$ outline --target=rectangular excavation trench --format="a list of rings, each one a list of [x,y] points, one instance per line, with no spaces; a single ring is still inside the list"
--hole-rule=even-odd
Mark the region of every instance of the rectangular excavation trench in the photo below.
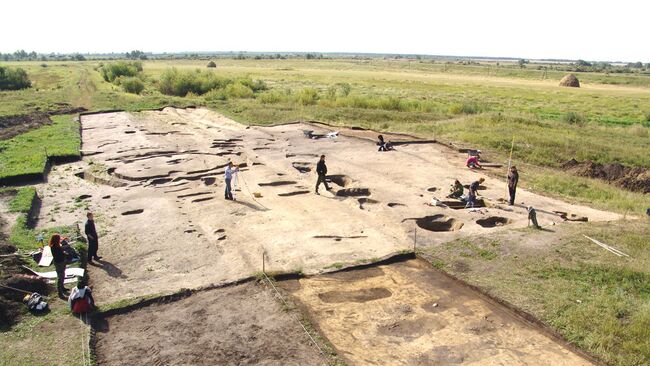
[[[592,365],[591,361],[569,349],[574,347],[552,337],[544,329],[529,322],[504,305],[498,304],[465,285],[434,269],[421,258],[404,261],[338,272],[319,276],[281,281],[277,283],[310,319],[322,335],[326,337],[336,350],[338,355],[350,365],[383,364],[398,365],[444,365],[453,364],[476,365]]]
[[[182,293],[175,296],[139,306],[113,311],[114,315],[96,318],[93,323],[94,336],[90,344],[98,365],[316,365],[327,365],[328,362],[311,341],[298,322],[292,312],[282,308],[271,289],[254,281],[186,294]]]

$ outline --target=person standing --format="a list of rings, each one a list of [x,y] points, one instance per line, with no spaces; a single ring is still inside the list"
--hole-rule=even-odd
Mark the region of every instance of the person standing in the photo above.
[[[88,252],[87,263],[93,263],[93,259],[96,260],[101,260],[101,258],[98,254],[98,237],[94,222],[93,212],[88,212],[84,230],[88,241]]]
[[[515,199],[516,190],[519,176],[518,177],[518,172],[515,166],[512,166],[508,175],[508,187],[510,199],[509,201],[509,205],[514,205]]]
[[[51,250],[54,264],[57,276],[57,288],[58,294],[60,298],[65,299],[68,294],[64,286],[66,263],[65,253],[63,251],[60,244],[61,238],[59,234],[53,234],[49,241],[49,246]]]
[[[234,198],[232,194],[232,189],[231,184],[233,176],[233,174],[239,171],[238,167],[234,167],[232,162],[230,161],[229,161],[224,174],[226,188],[225,186],[225,199],[228,200],[233,200],[234,202]]]
[[[318,190],[321,183],[325,185],[326,190],[331,190],[331,187],[326,183],[327,167],[325,161],[325,155],[321,155],[320,159],[317,165],[316,171],[318,175],[315,191],[316,194],[319,194]]]

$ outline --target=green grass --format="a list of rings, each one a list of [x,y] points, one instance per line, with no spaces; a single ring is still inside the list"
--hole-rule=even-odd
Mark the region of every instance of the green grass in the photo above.
[[[578,226],[566,225],[553,227],[554,233],[524,229],[509,233],[463,239],[432,248],[420,249],[434,266],[451,273],[520,308],[529,312],[562,334],[566,339],[611,364],[623,366],[650,364],[650,242],[650,220],[631,220],[612,223],[595,223]],[[629,254],[630,258],[620,258],[585,239],[583,233],[609,244]]]
[[[72,116],[52,116],[52,125],[46,125],[34,130],[16,136],[8,140],[0,141],[0,149],[2,153],[0,157],[0,179],[15,176],[30,174],[40,174],[44,171],[48,156],[58,158],[79,157],[80,142],[79,123],[74,121]]]
[[[16,192],[15,196],[10,200],[9,205],[9,210],[10,212],[27,214],[31,210],[33,202],[36,197],[36,188],[28,186],[26,187],[22,187],[16,190],[10,189],[4,189],[9,190]]]

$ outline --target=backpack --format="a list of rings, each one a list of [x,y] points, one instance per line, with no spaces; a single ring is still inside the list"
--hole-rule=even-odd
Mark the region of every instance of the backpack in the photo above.
[[[35,312],[46,312],[49,308],[48,304],[44,301],[42,296],[35,292],[30,295],[25,295],[25,302],[29,310]]]

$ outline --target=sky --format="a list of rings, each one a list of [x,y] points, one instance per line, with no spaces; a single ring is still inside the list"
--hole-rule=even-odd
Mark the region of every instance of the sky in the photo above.
[[[581,59],[593,61],[635,61],[650,62],[647,21],[650,10],[650,2],[638,0],[599,1],[549,0],[544,1],[506,0],[423,1],[405,0],[394,1],[288,0],[186,0],[180,1],[108,0],[22,0],[3,2],[0,18],[0,52],[7,53],[22,49],[44,53],[120,53],[136,49],[148,52],[248,51],[269,52],[338,52],[415,54],[528,58]]]

